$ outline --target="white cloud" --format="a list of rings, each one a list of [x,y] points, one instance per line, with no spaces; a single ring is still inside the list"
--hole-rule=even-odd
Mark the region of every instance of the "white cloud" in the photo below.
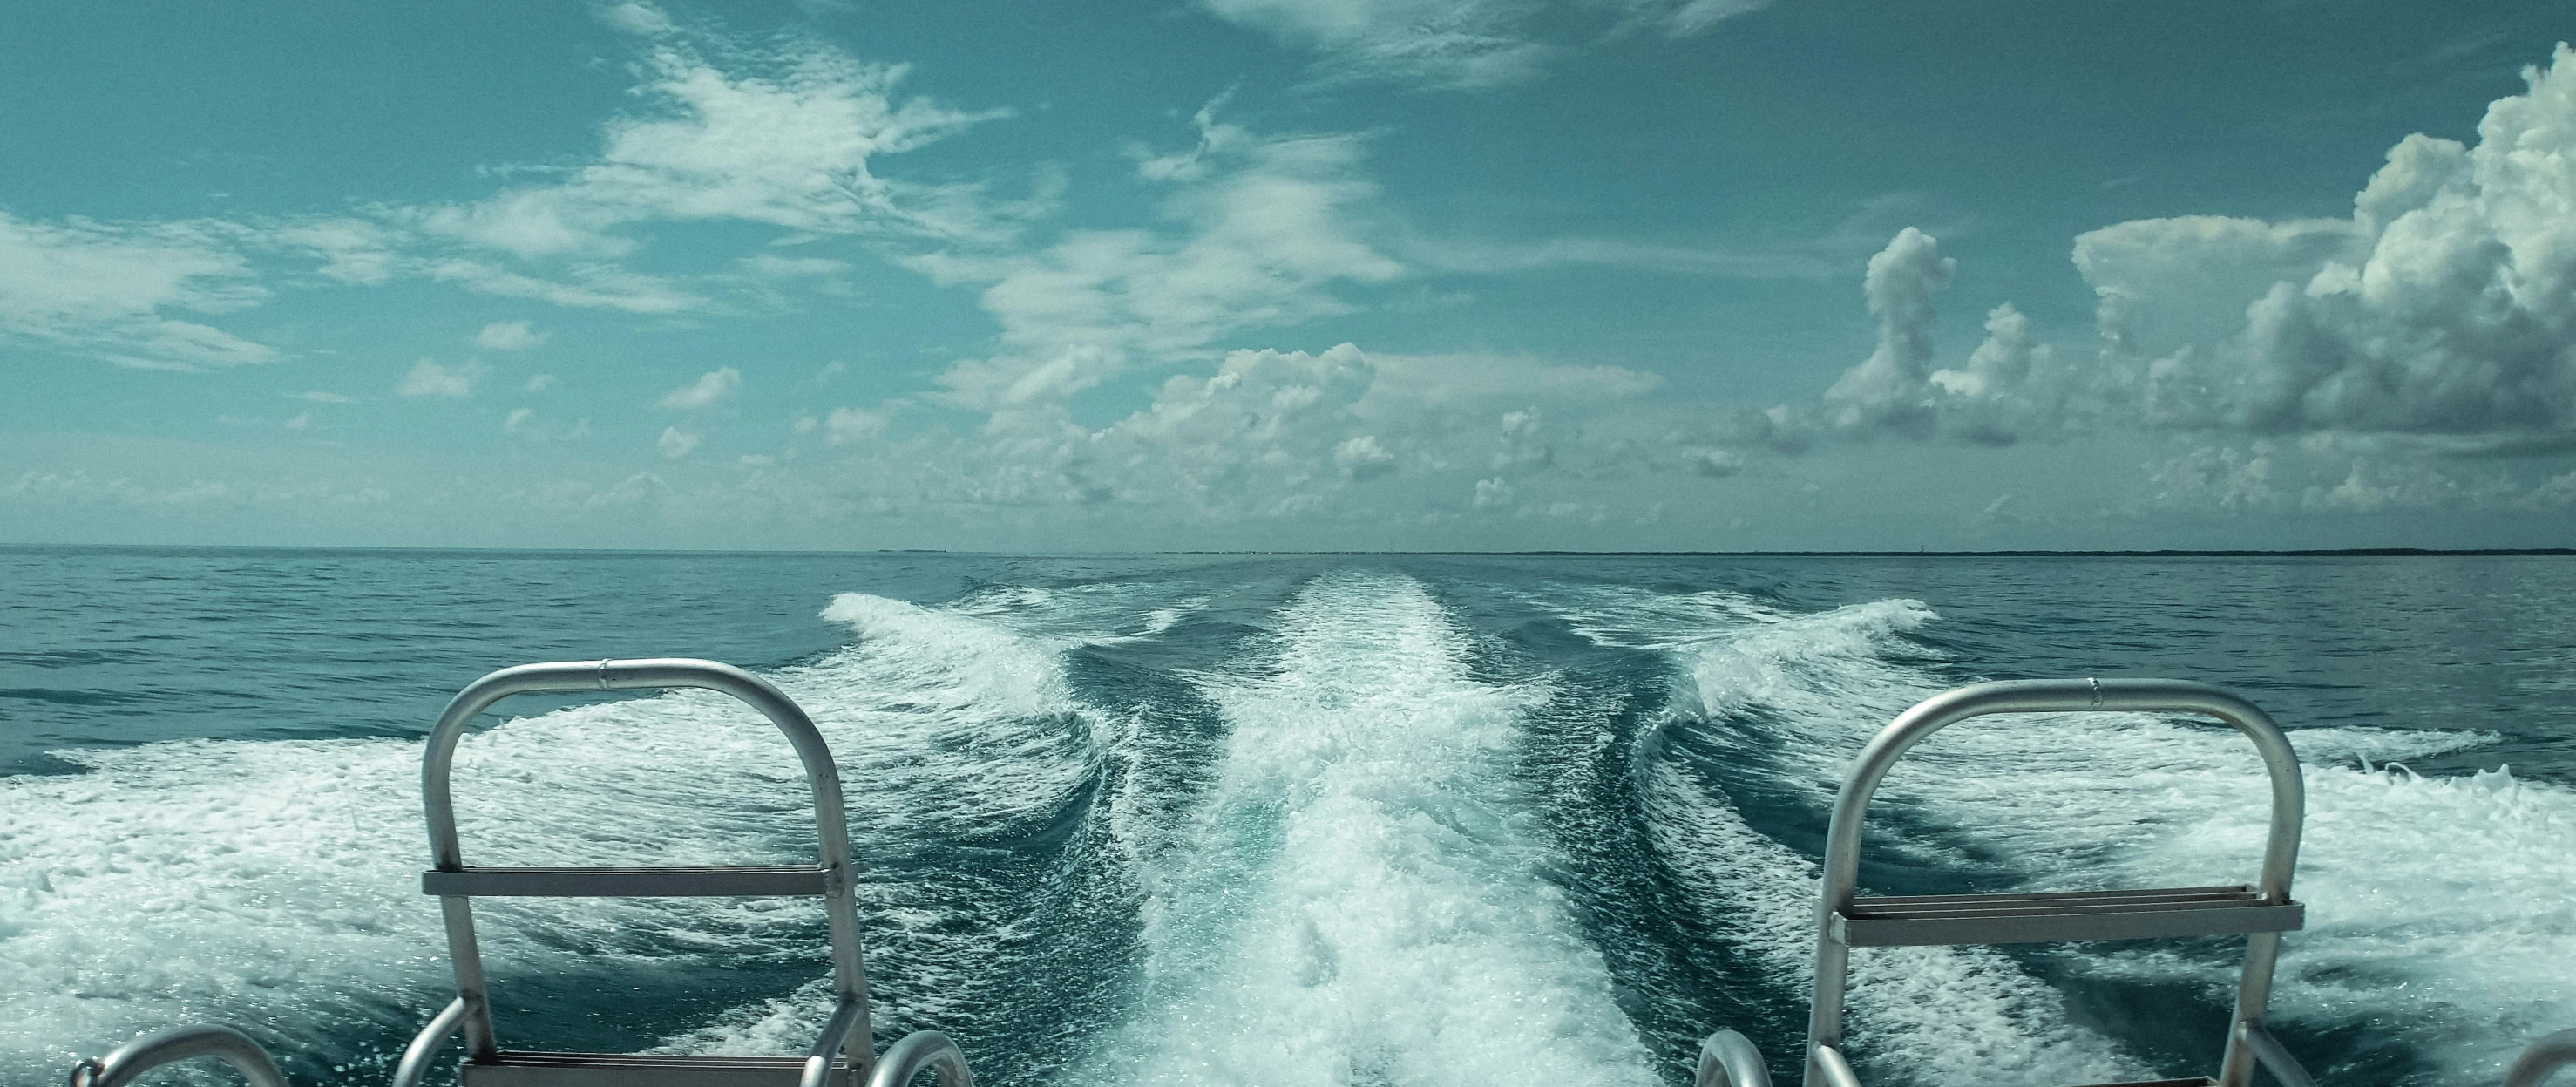
[[[599,8],[596,13],[603,23],[627,33],[645,36],[663,36],[677,33],[678,27],[667,15],[655,6],[631,1]]]
[[[843,406],[833,410],[824,423],[827,444],[838,445],[857,442],[878,436],[886,429],[886,419],[882,414]]]
[[[1472,503],[1475,509],[1494,510],[1509,507],[1514,498],[1514,491],[1508,481],[1500,477],[1478,480],[1474,485]]]
[[[699,410],[714,406],[727,400],[740,388],[742,381],[740,372],[735,368],[727,366],[707,373],[692,384],[666,393],[659,402],[663,408],[677,410]]]
[[[558,380],[553,374],[539,373],[530,377],[523,385],[523,391],[531,394],[549,391],[559,384]]]
[[[534,408],[524,406],[515,409],[506,417],[502,428],[504,433],[534,442],[566,441],[588,437],[591,432],[588,418],[581,418],[569,427],[547,422]]]
[[[312,413],[308,410],[300,413],[286,420],[283,425],[285,429],[295,432],[299,432],[307,428],[312,422]]]
[[[694,433],[682,431],[676,427],[668,427],[657,439],[656,446],[666,458],[675,460],[685,457],[699,445],[702,437]]]
[[[878,177],[871,160],[916,148],[1002,113],[957,111],[917,97],[897,101],[893,92],[907,70],[901,65],[866,65],[821,44],[793,41],[760,61],[758,74],[720,69],[702,57],[658,9],[628,3],[605,13],[610,24],[651,39],[643,66],[647,79],[636,91],[649,110],[608,123],[597,158],[551,183],[516,187],[480,202],[422,208],[407,217],[427,233],[528,258],[621,256],[639,244],[627,229],[644,223],[721,220],[760,223],[808,234],[842,234],[874,229],[941,236],[956,225],[943,218],[953,195]]]
[[[2576,54],[2561,44],[2547,69],[2527,69],[2528,92],[2492,103],[2473,146],[2419,135],[2398,143],[2356,199],[2350,220],[2268,223],[2246,220],[2152,220],[2120,224],[2078,239],[2078,265],[2099,290],[2118,296],[2148,361],[2138,365],[2144,408],[2157,423],[2275,433],[2322,431],[2509,436],[2561,434],[2576,426],[2576,213]]]
[[[1259,30],[1290,46],[1323,53],[1322,70],[1333,79],[1385,79],[1461,88],[1485,87],[1524,80],[1537,75],[1558,49],[1533,38],[1527,24],[1537,5],[1516,0],[1200,0],[1203,7],[1220,18]]]
[[[425,356],[409,371],[396,388],[398,394],[405,397],[465,398],[471,396],[475,384],[485,372],[481,366],[469,363],[451,367],[441,365]]]
[[[1587,14],[1607,14],[1615,21],[1610,30],[1645,29],[1673,38],[1700,33],[1722,21],[1765,8],[1770,0],[1592,0],[1552,4],[1542,0],[1199,0],[1200,6],[1216,17],[1263,32],[1282,44],[1319,53],[1318,74],[1328,81],[1385,80],[1459,89],[1483,88],[1531,79],[1573,48],[1550,39],[1583,40]]]
[[[344,394],[320,390],[309,390],[298,394],[294,394],[289,398],[316,403],[340,404],[353,402],[355,398]]]
[[[1349,439],[1334,448],[1333,460],[1351,480],[1364,480],[1394,472],[1396,465],[1396,457],[1381,445],[1375,435],[1363,435]]]
[[[548,338],[548,334],[534,331],[527,320],[489,323],[471,339],[473,344],[489,350],[506,351],[527,349],[540,345]]]
[[[1823,396],[1828,419],[1833,426],[1850,431],[1889,430],[1916,435],[1929,434],[1933,419],[1929,380],[1933,294],[1949,284],[1956,262],[1940,255],[1936,239],[1908,226],[1869,262],[1863,288],[1869,312],[1878,318],[1877,346],[1870,357],[1843,375]]]
[[[0,335],[136,368],[205,369],[271,361],[275,350],[201,323],[170,316],[174,310],[215,315],[255,306],[268,297],[241,255],[242,230],[222,222],[108,223],[76,218],[49,223],[24,220],[0,211]]]
[[[666,278],[637,273],[604,263],[577,263],[564,268],[565,280],[556,280],[522,274],[479,261],[453,257],[425,264],[424,273],[433,280],[456,283],[478,293],[532,299],[568,307],[616,310],[639,315],[666,315],[705,307],[707,299]]]
[[[1355,222],[1368,214],[1377,190],[1360,172],[1361,140],[1351,136],[1257,137],[1200,112],[1201,152],[1196,167],[1163,169],[1178,187],[1160,209],[1177,230],[1074,230],[1043,252],[987,257],[950,253],[919,256],[908,263],[944,284],[986,282],[980,303],[1001,324],[1001,354],[960,363],[940,379],[959,404],[990,411],[1048,405],[1142,360],[1175,361],[1199,355],[1215,340],[1240,329],[1294,324],[1351,310],[1334,292],[1339,284],[1385,282],[1404,268],[1363,240]]]

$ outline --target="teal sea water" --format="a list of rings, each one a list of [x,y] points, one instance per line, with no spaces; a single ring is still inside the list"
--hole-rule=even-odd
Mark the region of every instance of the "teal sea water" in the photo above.
[[[0,548],[0,1084],[54,1084],[74,1058],[185,1020],[237,1023],[281,1053],[296,1083],[381,1083],[407,1038],[450,993],[434,901],[420,896],[419,738],[457,687],[522,661],[670,655],[721,658],[771,677],[819,719],[847,781],[881,1045],[911,1028],[950,1031],[986,1084],[1686,1084],[1698,1040],[1720,1026],[1748,1032],[1786,1076],[1804,1027],[1815,857],[1842,764],[1890,717],[1937,690],[1988,678],[2173,675],[2237,688],[2290,727],[2308,769],[2309,831],[2297,888],[2311,922],[2288,940],[2275,1004],[2277,1029],[2325,1083],[2491,1083],[2521,1042],[2576,1019],[2576,560],[2562,558],[1076,557]],[[1882,791],[1863,883],[1886,894],[2228,882],[2250,876],[2264,812],[2251,750],[2214,724],[2093,714],[1962,725],[1935,737]],[[712,698],[682,696],[508,701],[461,749],[457,790],[469,863],[777,863],[810,855],[811,827],[793,757],[762,721]],[[826,1011],[821,913],[803,901],[514,901],[477,904],[505,1045],[787,1054],[807,1045]],[[2234,942],[1862,952],[1850,1033],[1870,1084],[2056,1084],[2203,1071],[2218,1050]]]

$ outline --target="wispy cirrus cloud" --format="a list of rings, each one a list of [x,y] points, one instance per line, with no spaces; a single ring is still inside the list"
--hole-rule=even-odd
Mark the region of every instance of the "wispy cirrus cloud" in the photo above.
[[[181,315],[227,314],[255,306],[270,296],[245,257],[241,227],[213,219],[155,223],[109,222],[75,218],[46,223],[21,219],[0,210],[0,333],[133,368],[209,369],[271,361],[276,350]]]
[[[1051,245],[1032,251],[943,250],[906,258],[906,263],[944,285],[981,284],[980,304],[1000,324],[999,354],[957,363],[940,380],[958,404],[989,411],[1049,404],[1141,361],[1168,361],[1204,355],[1219,338],[1241,329],[1283,325],[1349,311],[1337,288],[1393,280],[1405,267],[1365,237],[1378,188],[1361,168],[1365,139],[1347,134],[1265,136],[1214,117],[1214,103],[1196,115],[1201,138],[1195,149],[1176,155],[1137,154],[1139,179],[1166,187],[1157,228],[1069,230]]]
[[[1723,21],[1768,7],[1770,0],[1596,0],[1553,4],[1543,0],[1199,0],[1199,7],[1218,18],[1257,30],[1287,46],[1317,53],[1316,76],[1324,82],[1386,81],[1449,89],[1480,89],[1526,81],[1542,75],[1549,63],[1586,43],[1556,23],[1588,24],[1594,37],[1642,30],[1673,38],[1699,34]]]

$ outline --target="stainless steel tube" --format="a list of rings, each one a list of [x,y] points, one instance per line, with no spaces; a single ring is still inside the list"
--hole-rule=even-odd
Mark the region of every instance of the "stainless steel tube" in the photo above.
[[[423,797],[435,869],[460,872],[464,866],[456,830],[451,785],[453,754],[468,725],[492,705],[515,694],[590,690],[700,688],[725,693],[756,708],[784,733],[802,763],[816,811],[819,863],[826,873],[825,905],[834,961],[834,991],[837,1002],[860,1009],[846,1035],[869,1038],[864,962],[857,929],[854,868],[847,841],[846,812],[837,765],[809,716],[773,685],[738,668],[718,662],[677,658],[527,664],[493,671],[465,687],[446,707],[425,743]],[[491,1060],[498,1051],[467,897],[441,896],[459,995],[468,1004],[461,1027],[473,1060]],[[850,1054],[863,1072],[872,1057],[864,1044]]]
[[[2258,1022],[2243,1022],[2237,1026],[2235,1034],[2259,1065],[2270,1072],[2283,1087],[2315,1087],[2315,1081],[2287,1050]]]
[[[1741,1033],[1721,1029],[1705,1041],[1699,1056],[1693,1087],[1772,1087],[1766,1065],[1757,1047]]]
[[[1849,948],[1832,936],[1830,918],[1849,907],[1857,892],[1857,865],[1868,805],[1893,764],[1912,746],[1934,732],[1968,718],[1993,714],[2053,712],[2186,712],[2215,717],[2250,738],[2267,769],[2271,798],[2269,829],[2257,887],[2265,902],[2288,903],[2304,811],[2304,779],[2289,739],[2260,709],[2224,689],[2189,681],[2148,679],[1994,681],[1963,687],[1929,698],[1903,713],[1869,741],[1855,761],[1835,799],[1825,845],[1818,905],[1819,940],[1805,1079],[1810,1086],[1830,1081],[1820,1061],[1828,1048],[1840,1046]],[[2268,994],[2280,940],[2278,932],[2251,936],[2233,1023],[2259,1022]],[[2223,1087],[2246,1087],[2253,1060],[2232,1028],[2218,1083]]]
[[[2504,1082],[2505,1087],[2539,1087],[2556,1072],[2576,1062],[2576,1029],[2558,1031],[2544,1037],[2525,1050],[2508,1070]]]
[[[867,1081],[868,1087],[907,1087],[918,1072],[936,1069],[938,1087],[971,1087],[971,1079],[965,1058],[953,1041],[937,1031],[918,1031],[908,1035],[887,1049]]]
[[[83,1061],[74,1067],[69,1079],[70,1087],[123,1087],[148,1070],[173,1062],[202,1057],[214,1057],[224,1060],[245,1077],[253,1087],[287,1087],[287,1081],[267,1053],[253,1040],[231,1028],[211,1024],[176,1028],[136,1038],[101,1057]]]
[[[471,1005],[467,999],[461,996],[448,1004],[424,1027],[407,1047],[390,1082],[389,1087],[417,1087],[422,1082],[435,1055],[459,1029]]]

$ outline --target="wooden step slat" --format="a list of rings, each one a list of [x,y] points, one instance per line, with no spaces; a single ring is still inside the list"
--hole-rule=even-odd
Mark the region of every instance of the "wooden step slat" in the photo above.
[[[826,890],[825,870],[817,865],[789,866],[693,867],[506,867],[424,871],[423,892],[435,896],[594,897],[821,896]]]
[[[2268,903],[2246,885],[2235,886],[2020,894],[1858,898],[1830,920],[1831,936],[1849,946],[1986,944],[2205,936],[2296,930],[2304,924],[2304,907],[2297,902]]]

